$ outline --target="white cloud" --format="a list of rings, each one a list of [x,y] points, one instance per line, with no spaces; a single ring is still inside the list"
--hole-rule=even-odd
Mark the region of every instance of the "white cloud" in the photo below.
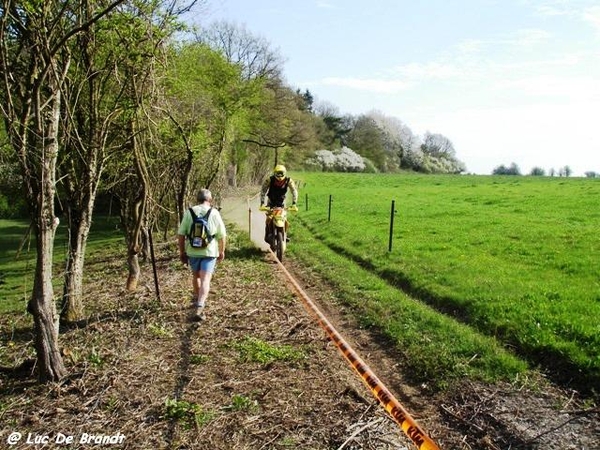
[[[600,33],[600,6],[595,6],[588,8],[583,12],[582,15],[583,20],[589,23]]]
[[[591,101],[600,102],[600,86],[596,78],[589,76],[580,76],[567,78],[550,75],[537,75],[539,76],[521,77],[516,77],[512,79],[500,80],[496,83],[495,87],[500,90],[519,91],[523,97],[541,97],[549,99],[558,99],[570,103],[584,99]]]
[[[484,40],[478,39],[466,39],[459,43],[456,47],[459,54],[464,55],[468,55],[477,54],[481,53],[484,48],[487,44]]]
[[[409,84],[400,80],[388,80],[384,79],[343,77],[329,77],[323,79],[316,84],[349,88],[357,90],[380,93],[395,93],[409,89]]]
[[[444,79],[455,78],[464,76],[466,71],[465,68],[458,65],[432,61],[428,63],[411,63],[401,66],[396,67],[393,71],[407,78],[420,80],[427,79]]]
[[[559,0],[547,0],[545,1],[537,0],[531,3],[537,13],[542,16],[565,16],[572,19],[581,20],[593,26],[596,30],[600,31],[600,8],[595,0],[584,0],[579,2]]]
[[[457,44],[456,49],[457,53],[461,55],[467,55],[480,54],[488,52],[493,48],[502,47],[528,47],[546,43],[552,38],[552,34],[546,30],[538,28],[523,28],[488,39],[467,39]]]
[[[316,7],[322,9],[336,9],[336,6],[330,2],[322,0],[320,0],[316,2]]]
[[[545,16],[560,16],[569,15],[569,11],[563,6],[554,2],[550,2],[546,4],[540,4],[534,5],[536,10],[540,15]]]
[[[499,41],[508,45],[519,46],[527,46],[536,45],[547,41],[551,37],[551,33],[545,30],[541,29],[522,29],[516,31],[513,33],[503,41]]]

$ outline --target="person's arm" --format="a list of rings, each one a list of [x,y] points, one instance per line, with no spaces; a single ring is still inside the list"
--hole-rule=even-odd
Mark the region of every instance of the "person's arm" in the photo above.
[[[219,262],[223,260],[225,257],[226,238],[224,235],[222,238],[218,240],[219,254],[218,258],[217,259]]]
[[[178,230],[178,242],[179,258],[183,264],[188,264],[188,257],[186,251],[186,243],[187,235],[189,231],[191,216],[189,210],[186,210],[184,214]]]
[[[298,198],[298,191],[296,186],[293,180],[290,178],[288,186],[291,191],[292,195],[292,202],[294,206],[297,202]]]
[[[226,238],[227,233],[225,224],[218,210],[215,218],[217,221],[217,230],[216,237],[218,241],[218,250],[219,254],[217,260],[217,261],[221,261],[225,258]]]

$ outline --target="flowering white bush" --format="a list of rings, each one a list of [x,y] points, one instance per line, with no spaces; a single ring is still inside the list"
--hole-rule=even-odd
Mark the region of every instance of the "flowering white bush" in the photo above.
[[[357,172],[365,171],[366,166],[365,161],[362,156],[345,146],[340,149],[334,151],[324,150],[318,150],[313,157],[305,162],[310,166],[315,166],[319,167],[324,171]]]
[[[354,172],[359,172],[364,170],[366,166],[363,157],[349,148],[344,146],[339,150],[334,153],[335,159],[335,166],[339,171]]]

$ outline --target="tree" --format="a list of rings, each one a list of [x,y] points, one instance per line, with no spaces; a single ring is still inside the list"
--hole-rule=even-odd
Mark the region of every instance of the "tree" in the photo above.
[[[228,62],[241,70],[241,81],[237,101],[232,104],[230,122],[235,124],[234,132],[230,132],[227,150],[229,181],[233,186],[244,171],[250,172],[250,178],[263,177],[265,166],[278,162],[286,150],[292,147],[299,151],[308,142],[314,141],[314,134],[308,109],[312,108],[312,96],[307,90],[302,97],[283,84],[281,75],[282,59],[277,51],[272,50],[266,40],[248,32],[245,27],[225,22],[216,22],[210,27],[197,35],[197,40],[208,45],[223,55]],[[272,158],[264,158],[265,151],[273,152]],[[245,163],[247,170],[240,166]]]
[[[213,160],[220,161],[226,141],[231,133],[227,131],[231,124],[230,120],[237,109],[236,102],[242,94],[240,69],[226,61],[222,55],[204,44],[198,43],[188,43],[172,49],[164,79],[164,102],[159,113],[164,114],[168,117],[170,125],[165,124],[162,128],[163,138],[169,136],[170,151],[165,154],[175,191],[178,219],[181,220],[190,189],[198,184],[207,187],[216,176],[222,165],[213,164]],[[192,174],[196,165],[197,180],[194,186],[190,186]]]
[[[59,192],[68,227],[68,247],[61,313],[61,321],[66,324],[83,320],[83,271],[87,239],[91,225],[93,209],[103,170],[108,148],[115,146],[115,121],[122,111],[120,89],[116,82],[116,68],[121,59],[125,44],[120,37],[123,27],[119,25],[120,14],[117,9],[97,23],[92,24],[73,38],[69,47],[74,62],[71,66],[65,84],[64,113],[60,116],[64,150],[59,157],[58,169],[62,188]],[[78,21],[88,21],[94,12],[91,4],[85,2],[77,6]]]
[[[354,119],[350,116],[342,116],[336,106],[328,102],[317,102],[313,107],[313,112],[319,120],[315,124],[317,133],[317,137],[322,146],[332,148],[338,148],[348,144],[348,135],[352,130]]]
[[[225,21],[218,21],[196,35],[196,40],[220,51],[227,61],[241,68],[243,78],[247,80],[258,79],[281,79],[281,71],[283,64],[283,60],[277,51],[271,49],[267,40],[249,32],[245,26]]]
[[[304,151],[308,143],[315,145],[316,138],[312,124],[312,115],[298,108],[297,94],[278,80],[273,80],[266,84],[263,92],[262,101],[251,118],[252,127],[248,129],[246,135],[243,139],[244,143],[257,145],[259,153],[259,160],[267,160],[266,166],[270,162],[273,166],[279,163],[282,158],[289,149],[294,148],[294,154],[289,155],[288,161],[301,162],[304,158]],[[273,150],[273,158],[263,158],[264,150]],[[259,161],[255,161],[259,165],[263,166]]]
[[[452,142],[449,139],[438,133],[431,133],[427,131],[424,136],[423,142],[421,148],[423,152],[431,156],[438,158],[445,158],[454,156],[455,152]]]
[[[382,133],[383,149],[386,155],[386,171],[392,171],[396,170],[400,167],[410,168],[416,170],[420,169],[418,165],[412,166],[410,162],[415,159],[414,154],[418,151],[421,153],[419,148],[420,142],[417,136],[413,134],[411,129],[396,117],[387,116],[378,111],[373,111],[367,114],[375,123]]]
[[[102,20],[86,28],[73,39],[70,48],[74,61],[68,74],[65,92],[65,111],[62,115],[62,128],[64,136],[64,149],[58,168],[62,182],[62,203],[68,224],[69,240],[61,314],[62,321],[66,323],[74,322],[83,318],[83,301],[82,297],[83,269],[87,237],[89,232],[94,204],[106,160],[114,149],[127,147],[130,137],[119,132],[118,117],[130,107],[130,98],[124,95],[127,91],[124,84],[119,84],[119,65],[130,57],[132,48],[136,49],[149,39],[143,33],[136,34],[132,12],[146,10],[163,28],[172,29],[176,25],[171,18],[192,7],[194,1],[181,6],[178,1],[161,1],[145,0],[120,8],[116,8]],[[85,21],[93,12],[92,4],[84,2],[78,7],[79,21]],[[158,26],[153,33],[154,40],[150,38],[150,45],[155,47],[165,33]],[[136,53],[135,58],[148,59],[146,54]]]
[[[148,205],[152,192],[151,164],[162,164],[155,156],[156,147],[152,145],[154,129],[152,114],[154,104],[159,101],[157,82],[158,67],[166,53],[167,41],[179,28],[176,18],[192,6],[194,2],[180,6],[179,0],[163,1],[148,0],[131,4],[122,17],[122,23],[125,27],[121,34],[127,51],[123,53],[118,69],[118,79],[123,96],[123,102],[126,106],[119,118],[118,131],[124,144],[121,148],[121,157],[112,162],[111,171],[112,183],[111,192],[119,199],[121,219],[126,239],[128,274],[126,285],[127,291],[136,291],[140,273],[139,257],[147,247],[149,222]]]
[[[506,165],[501,165],[497,167],[493,170],[493,175],[521,175],[520,169],[519,168],[517,164],[513,162],[509,167],[504,166]]]
[[[571,167],[567,165],[559,169],[558,175],[561,177],[570,177],[571,173],[572,175],[572,169],[570,168]]]
[[[369,159],[376,167],[380,171],[386,171],[387,166],[386,163],[387,158],[385,151],[385,135],[374,119],[367,115],[361,115],[355,121],[351,130],[348,134],[347,141],[349,146],[355,151],[365,158]]]
[[[59,222],[55,215],[56,165],[60,150],[60,121],[66,80],[72,58],[68,45],[72,38],[87,29],[124,1],[119,0],[103,5],[97,4],[93,14],[84,19],[79,17],[81,3],[52,0],[16,4],[9,0],[3,0],[0,10],[0,71],[3,75],[0,104],[9,140],[17,156],[23,179],[36,239],[36,252],[37,256],[33,292],[27,308],[34,317],[35,339],[40,381],[57,381],[64,377],[67,372],[58,348],[58,320],[54,299],[52,280],[54,235]]]
[[[313,111],[314,97],[307,88],[302,94],[301,89],[297,89],[296,92],[297,98],[301,99],[301,103],[298,105],[300,110],[305,111],[312,113]]]
[[[537,167],[533,167],[530,172],[530,175],[533,176],[545,176],[545,172],[543,168]]]

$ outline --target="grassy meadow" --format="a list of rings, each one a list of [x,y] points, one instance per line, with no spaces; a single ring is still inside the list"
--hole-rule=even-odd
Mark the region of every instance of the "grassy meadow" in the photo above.
[[[417,374],[426,378],[447,373],[450,378],[469,372],[477,372],[481,376],[516,376],[524,369],[519,360],[540,368],[550,377],[589,391],[600,392],[600,207],[600,180],[593,179],[510,176],[450,176],[296,173],[293,177],[300,182],[300,212],[293,220],[291,254],[316,268],[337,285],[347,302],[355,306],[367,324],[378,328],[417,364]],[[392,248],[389,252],[390,221],[392,200],[395,204]]]
[[[35,268],[35,244],[29,237],[29,224],[19,220],[6,220],[0,219],[0,272],[0,313],[15,309],[18,304],[25,305],[31,291],[33,283],[33,275]]]
[[[33,285],[36,261],[36,245],[33,230],[29,231],[29,223],[24,220],[6,220],[0,219],[0,281],[0,313],[10,311],[25,311],[26,305],[30,298]],[[86,252],[86,256],[98,251],[104,251],[112,245],[122,245],[123,239],[122,231],[117,229],[118,218],[98,217],[94,219]],[[54,249],[54,264],[55,276],[53,281],[57,296],[62,288],[63,279],[62,275],[66,266],[67,244],[67,234],[66,225],[61,223],[57,230]]]

